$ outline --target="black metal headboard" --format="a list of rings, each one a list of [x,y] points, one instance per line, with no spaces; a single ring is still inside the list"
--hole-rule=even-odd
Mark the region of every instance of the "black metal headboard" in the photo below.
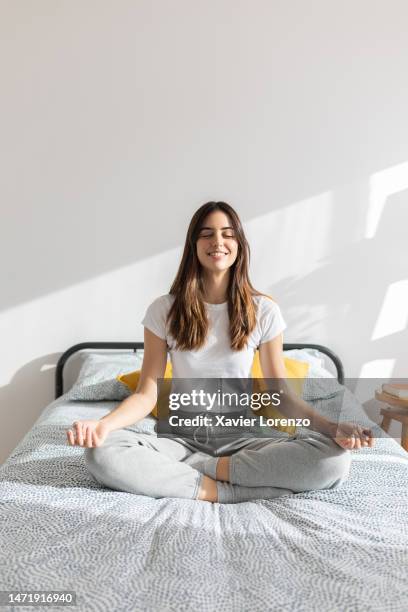
[[[55,395],[56,399],[63,394],[63,368],[68,359],[75,353],[85,349],[127,349],[135,351],[144,348],[144,342],[86,342],[74,345],[65,351],[58,360],[55,373]],[[341,360],[333,351],[326,347],[318,344],[290,343],[283,343],[283,351],[298,349],[304,349],[308,348],[315,349],[329,357],[335,366],[338,380],[340,384],[344,384],[344,369]]]

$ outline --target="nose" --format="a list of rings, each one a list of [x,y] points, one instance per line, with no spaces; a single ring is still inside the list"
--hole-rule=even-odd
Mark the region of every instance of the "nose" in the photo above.
[[[219,234],[215,233],[214,239],[212,243],[214,247],[215,246],[218,247],[222,247],[223,245],[222,234],[218,235]]]

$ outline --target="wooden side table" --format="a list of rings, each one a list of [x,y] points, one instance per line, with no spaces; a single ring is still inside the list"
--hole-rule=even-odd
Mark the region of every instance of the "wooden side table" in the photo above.
[[[388,433],[391,421],[393,420],[400,421],[402,430],[401,433],[401,445],[408,453],[408,400],[397,398],[390,395],[384,392],[376,391],[375,396],[376,399],[387,404],[388,406],[380,410],[380,413],[383,417],[381,427],[384,431]]]

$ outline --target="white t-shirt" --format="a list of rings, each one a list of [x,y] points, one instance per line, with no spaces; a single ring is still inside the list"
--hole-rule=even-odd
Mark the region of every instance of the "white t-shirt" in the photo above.
[[[166,317],[174,299],[173,295],[165,294],[155,299],[148,307],[145,315],[141,322],[147,328],[161,338],[166,340],[171,361],[173,378],[250,378],[255,353],[260,344],[264,343],[276,337],[287,327],[283,318],[278,304],[265,296],[253,296],[254,301],[258,304],[257,324],[253,331],[249,336],[247,347],[240,351],[235,351],[230,348],[228,302],[217,304],[209,304],[205,302],[209,319],[209,330],[206,344],[201,349],[189,351],[175,350],[175,342],[166,325]]]

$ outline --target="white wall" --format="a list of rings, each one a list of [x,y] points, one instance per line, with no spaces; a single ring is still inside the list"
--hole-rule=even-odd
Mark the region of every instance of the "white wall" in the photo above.
[[[87,340],[143,340],[140,321],[150,300],[167,292],[175,274],[189,220],[198,206],[210,199],[224,199],[238,209],[252,246],[251,276],[258,289],[272,293],[280,303],[288,323],[286,341],[313,341],[329,345],[343,358],[348,376],[407,375],[408,257],[407,247],[408,194],[408,39],[406,35],[408,8],[406,1],[249,0],[80,0],[14,0],[0,4],[1,134],[1,254],[0,461],[4,460],[53,396],[53,368],[60,353],[73,344]]]

